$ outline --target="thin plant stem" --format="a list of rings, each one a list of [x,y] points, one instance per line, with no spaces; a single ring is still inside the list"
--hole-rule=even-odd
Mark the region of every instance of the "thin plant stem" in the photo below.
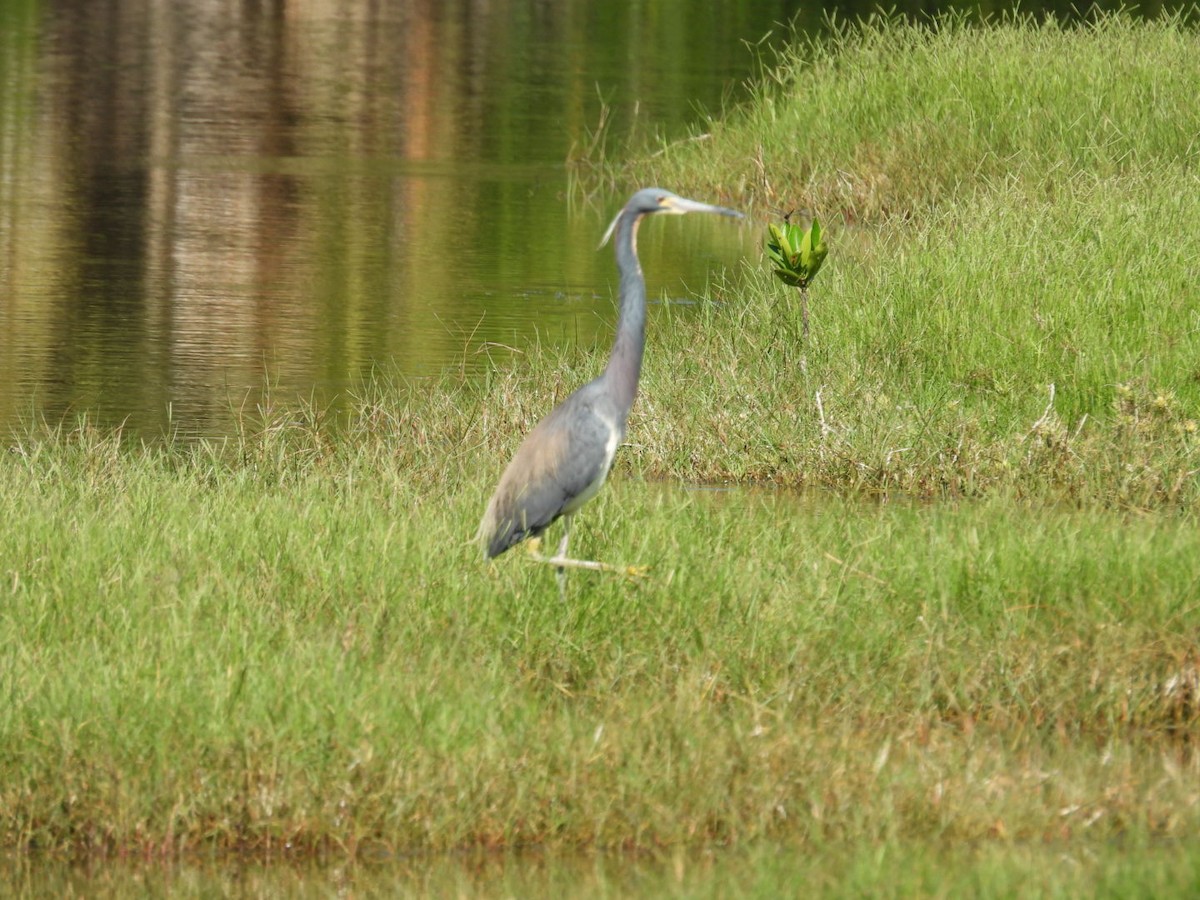
[[[802,322],[800,368],[802,373],[807,375],[807,346],[809,331],[809,319],[807,295],[807,286],[800,286],[798,289],[801,300],[801,318]]]

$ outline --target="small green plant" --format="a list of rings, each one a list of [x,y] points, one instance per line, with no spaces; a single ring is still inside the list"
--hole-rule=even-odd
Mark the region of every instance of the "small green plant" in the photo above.
[[[779,225],[773,224],[768,226],[767,252],[776,274],[784,283],[806,291],[821,267],[828,252],[819,222],[814,219],[811,226],[807,229],[787,221]]]
[[[808,288],[820,269],[828,253],[819,222],[815,218],[808,229],[786,220],[782,224],[769,224],[766,250],[776,276],[786,284],[798,288],[801,300],[801,369],[807,371],[805,349],[809,333]]]

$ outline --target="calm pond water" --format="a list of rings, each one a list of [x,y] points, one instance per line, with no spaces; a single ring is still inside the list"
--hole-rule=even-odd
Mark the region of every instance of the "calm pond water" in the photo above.
[[[800,5],[782,0],[692,4],[584,2],[215,3],[206,1],[0,3],[0,147],[0,430],[38,414],[53,422],[81,413],[143,433],[212,433],[269,382],[274,397],[313,396],[324,403],[379,369],[423,376],[449,365],[491,366],[531,341],[594,341],[611,327],[615,273],[610,249],[597,251],[598,239],[623,198],[571,204],[565,159],[594,133],[606,104],[620,133],[635,127],[676,134],[736,94],[758,58],[750,47]],[[641,248],[652,295],[683,299],[714,270],[735,265],[753,239],[751,231],[694,220],[643,231]]]

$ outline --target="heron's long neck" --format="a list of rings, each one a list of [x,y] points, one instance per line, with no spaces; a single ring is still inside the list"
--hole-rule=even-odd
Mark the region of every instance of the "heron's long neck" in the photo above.
[[[612,395],[619,405],[624,417],[628,414],[636,396],[645,343],[646,299],[645,283],[636,254],[636,233],[639,216],[623,213],[617,225],[615,240],[616,257],[620,275],[619,298],[619,314],[615,340],[604,375],[612,389]]]

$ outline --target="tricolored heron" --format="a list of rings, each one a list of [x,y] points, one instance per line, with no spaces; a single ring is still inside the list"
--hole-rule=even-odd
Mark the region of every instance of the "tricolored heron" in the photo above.
[[[600,246],[615,234],[615,255],[620,274],[618,322],[615,339],[604,373],[574,392],[542,419],[526,437],[503,474],[480,524],[476,537],[484,545],[485,558],[494,558],[527,538],[538,537],[560,517],[564,522],[563,536],[555,557],[543,557],[533,548],[533,558],[556,566],[560,593],[565,592],[565,566],[612,570],[607,564],[566,558],[571,520],[576,512],[601,489],[626,430],[627,418],[636,395],[645,345],[646,289],[636,252],[636,232],[641,219],[650,214],[702,212],[741,218],[740,212],[687,199],[660,188],[645,188],[635,193],[610,224]]]

